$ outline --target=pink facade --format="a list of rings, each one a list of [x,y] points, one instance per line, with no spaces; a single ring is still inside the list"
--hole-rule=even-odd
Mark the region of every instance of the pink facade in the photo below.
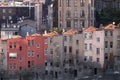
[[[10,70],[14,71],[15,70],[21,70],[31,68],[38,67],[42,66],[40,67],[44,66],[44,48],[45,46],[44,41],[44,37],[40,35],[38,36],[39,35],[36,35],[32,36],[28,36],[24,38],[20,37],[9,39],[8,38],[7,45],[7,69]]]

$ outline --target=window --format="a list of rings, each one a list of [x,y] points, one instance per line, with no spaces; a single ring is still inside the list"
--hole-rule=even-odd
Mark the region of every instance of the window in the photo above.
[[[30,68],[30,61],[28,61],[28,68]]]
[[[85,42],[84,47],[84,49],[87,50],[87,44]]]
[[[53,64],[54,63],[50,62],[50,66],[53,66]]]
[[[85,22],[86,21],[82,20],[80,22],[80,27],[83,28],[85,27]]]
[[[64,46],[64,51],[66,54],[67,50],[67,46]]]
[[[74,0],[74,6],[77,7],[77,0]]]
[[[81,10],[80,13],[80,17],[83,18],[85,17],[85,13],[84,10]]]
[[[47,38],[45,38],[45,44],[47,44]]]
[[[72,36],[70,34],[69,39],[69,41],[72,41]]]
[[[66,12],[66,17],[69,18],[71,17],[71,14],[69,10]]]
[[[14,62],[14,69],[16,69],[16,64]]]
[[[14,42],[14,48],[16,48],[16,42]]]
[[[64,41],[67,41],[67,36],[64,36]]]
[[[9,13],[12,13],[12,11],[13,10],[9,9]]]
[[[85,4],[85,0],[80,0],[80,5],[82,8]]]
[[[30,46],[30,40],[28,40],[28,46]]]
[[[66,21],[66,25],[69,29],[71,26],[71,21],[69,20]]]
[[[113,31],[110,31],[110,36],[113,36]]]
[[[78,28],[78,20],[74,20],[74,27],[77,28]]]
[[[33,50],[31,56],[34,57],[35,52]]]
[[[40,48],[40,44],[38,44],[37,43],[36,48]]]
[[[79,40],[76,40],[76,45],[79,45]]]
[[[90,43],[89,48],[91,51],[92,49],[92,43]]]
[[[84,36],[85,40],[87,37],[87,33],[85,33]]]
[[[72,53],[72,46],[69,46],[69,52]]]
[[[105,60],[108,60],[108,55],[109,54],[105,53]]]
[[[61,6],[61,0],[60,1],[60,8]]]
[[[45,62],[45,66],[47,66],[47,62]]]
[[[105,41],[105,48],[108,48],[108,41]]]
[[[53,54],[53,49],[50,49],[50,54]]]
[[[105,32],[105,36],[107,36],[108,35],[106,30]]]
[[[50,38],[50,45],[53,41],[53,38]]]
[[[6,13],[6,9],[3,9],[3,13]]]
[[[97,38],[97,42],[100,42],[100,38],[98,36]]]
[[[1,48],[1,52],[4,52],[3,48],[2,50]]]
[[[48,54],[47,48],[44,49],[44,54]]]
[[[11,71],[12,68],[12,64],[10,62],[10,66],[9,67]]]
[[[110,48],[113,48],[113,42],[110,42]]]
[[[13,17],[9,16],[9,20],[13,19],[11,18]]]
[[[33,68],[34,66],[34,62],[33,60],[31,65],[32,65]]]
[[[74,11],[74,17],[78,17],[78,12],[76,8]]]
[[[100,54],[100,48],[96,48],[96,54]]]
[[[89,61],[92,61],[92,56],[89,56]]]
[[[87,61],[87,56],[85,56],[84,59],[84,61]]]
[[[19,70],[22,70],[22,67],[20,65]]]
[[[21,47],[20,45],[19,50],[22,51],[22,46]]]
[[[14,35],[18,35],[18,32],[14,32]]]
[[[30,57],[30,51],[29,49],[27,53],[28,57]]]
[[[38,53],[37,58],[40,58],[40,55]]]
[[[22,62],[22,57],[20,57],[20,62]]]
[[[71,0],[66,0],[66,6],[69,7],[70,7],[70,4]]]
[[[45,70],[45,75],[48,75],[48,70]]]
[[[97,62],[100,62],[100,58],[97,58]]]
[[[92,39],[92,33],[89,33],[89,39]]]
[[[6,19],[6,17],[4,16],[2,16],[2,19]]]
[[[76,55],[78,58],[79,50],[79,49],[76,49]]]
[[[9,48],[12,48],[12,42],[10,42]]]
[[[34,46],[34,40],[32,40],[32,46]]]

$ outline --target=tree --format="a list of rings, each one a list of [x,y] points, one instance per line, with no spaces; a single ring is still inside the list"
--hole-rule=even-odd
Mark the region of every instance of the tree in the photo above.
[[[120,15],[120,10],[113,8],[107,7],[103,9],[100,14],[97,12],[96,13],[96,18],[97,16],[96,20],[101,24],[102,24],[106,25],[111,23],[114,22],[117,24],[118,24],[120,20],[120,16],[119,13]],[[97,18],[98,18],[98,19],[97,20]]]

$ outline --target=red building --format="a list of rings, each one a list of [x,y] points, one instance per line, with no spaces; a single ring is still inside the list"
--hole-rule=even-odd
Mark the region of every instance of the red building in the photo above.
[[[44,53],[45,47],[47,48],[46,44],[44,42],[44,37],[38,34],[34,34],[30,36],[26,36],[25,38],[19,36],[15,38],[8,39],[7,42],[7,69],[10,71],[22,70],[30,68],[43,67],[44,65]]]

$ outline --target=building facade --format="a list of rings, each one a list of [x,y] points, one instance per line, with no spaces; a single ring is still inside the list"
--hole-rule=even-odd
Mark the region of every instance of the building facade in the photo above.
[[[23,38],[19,36],[15,37],[17,38],[12,38],[7,40],[7,70],[10,71],[24,71],[26,69],[30,69],[34,70],[38,68],[38,67],[42,69],[44,66],[44,37],[40,35],[36,34],[31,35],[33,36],[28,36],[24,38]]]
[[[0,70],[3,71],[1,70],[6,71],[7,69],[7,49],[6,42],[8,41],[4,40],[1,40],[0,43]]]
[[[94,0],[58,0],[58,26],[60,29],[64,29],[62,28],[67,29],[74,28],[78,29],[83,28],[94,25],[94,19],[95,21],[94,16]]]

